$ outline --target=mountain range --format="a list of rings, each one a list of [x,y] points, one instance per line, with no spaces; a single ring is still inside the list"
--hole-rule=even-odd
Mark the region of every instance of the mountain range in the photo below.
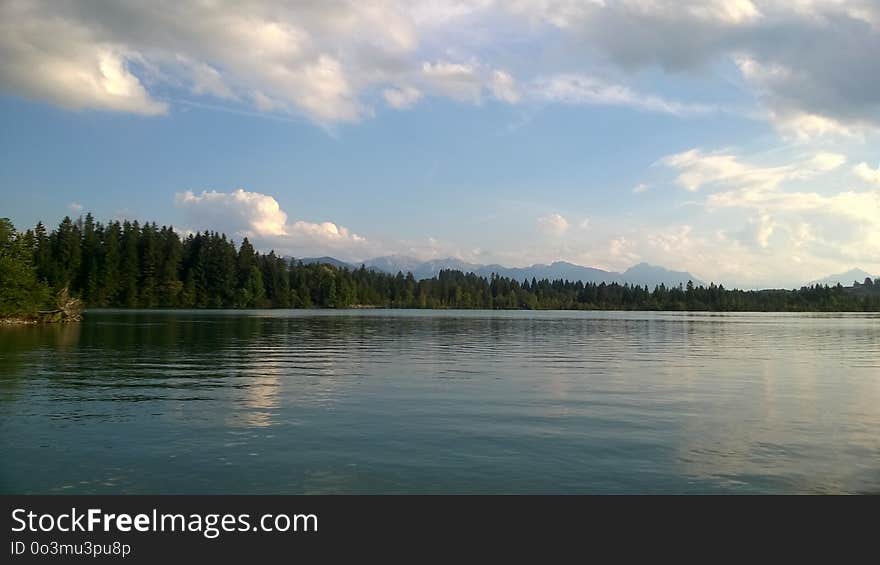
[[[348,262],[327,256],[300,259],[305,264],[320,263],[352,269],[360,268],[361,264],[370,269],[392,274],[411,272],[417,280],[432,278],[444,269],[456,270],[488,277],[494,274],[518,280],[545,279],[552,280],[563,279],[571,281],[618,283],[653,287],[662,283],[668,287],[688,284],[690,280],[696,285],[707,284],[688,272],[672,270],[642,262],[622,272],[607,271],[602,269],[578,265],[563,261],[557,261],[550,264],[536,264],[526,267],[507,267],[497,264],[476,264],[453,258],[447,258],[424,261],[401,255],[388,255],[356,263]],[[863,282],[865,278],[880,279],[880,275],[873,275],[861,269],[855,268],[844,272],[808,282],[806,286],[821,285],[835,286],[839,283],[844,286],[852,286],[854,281]]]
[[[689,280],[696,285],[705,283],[687,272],[671,270],[641,262],[621,273],[590,267],[586,267],[563,261],[557,261],[550,264],[535,264],[528,267],[507,267],[496,264],[483,265],[470,263],[453,258],[424,261],[409,257],[396,255],[391,255],[371,259],[361,263],[368,268],[392,274],[411,272],[417,280],[432,278],[444,269],[451,269],[486,277],[495,274],[521,281],[535,279],[563,279],[571,281],[618,283],[623,284],[655,286],[661,284],[668,286],[686,285]],[[301,259],[304,264],[320,263],[333,265],[337,267],[359,268],[361,264],[348,263],[332,257],[314,257]]]
[[[829,276],[809,283],[811,285],[817,284],[822,285],[835,286],[839,283],[843,286],[852,286],[854,282],[862,283],[867,278],[876,279],[880,278],[878,275],[872,275],[862,269],[854,268],[842,273]]]

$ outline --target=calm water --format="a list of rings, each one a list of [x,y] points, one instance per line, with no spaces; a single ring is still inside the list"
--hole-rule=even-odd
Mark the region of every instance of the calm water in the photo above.
[[[880,492],[880,317],[873,315],[391,311],[276,311],[186,312],[90,312],[81,324],[0,329],[0,493],[509,493]]]

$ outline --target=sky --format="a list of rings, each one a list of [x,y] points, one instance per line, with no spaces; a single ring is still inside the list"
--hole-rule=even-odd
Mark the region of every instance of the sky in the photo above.
[[[391,254],[518,266],[561,260],[618,271],[642,261],[692,273],[700,279],[741,287],[790,287],[856,267],[880,274],[880,3],[873,0],[527,0],[272,2],[258,0],[185,2],[0,0],[0,213],[22,228],[91,212],[98,220],[128,219],[168,224],[183,232],[211,229],[251,240],[257,248],[300,257],[326,255],[354,261]]]

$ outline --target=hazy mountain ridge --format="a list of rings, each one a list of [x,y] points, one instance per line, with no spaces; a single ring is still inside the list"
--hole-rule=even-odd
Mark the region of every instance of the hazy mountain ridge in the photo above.
[[[401,255],[390,255],[371,259],[361,263],[347,262],[329,256],[298,259],[306,264],[321,263],[356,269],[363,265],[370,269],[393,274],[411,272],[417,280],[435,277],[443,269],[459,270],[466,273],[471,272],[484,277],[489,277],[493,274],[518,280],[544,279],[553,280],[562,279],[572,281],[618,283],[652,287],[661,284],[672,287],[692,281],[696,285],[707,284],[689,272],[672,270],[642,262],[633,266],[621,273],[559,261],[548,264],[536,264],[526,267],[507,267],[497,264],[480,265],[452,258],[424,261]],[[862,283],[866,277],[880,280],[880,275],[873,275],[859,268],[854,268],[847,271],[808,282],[806,286],[820,285],[835,286],[839,283],[846,287],[852,286],[855,281]]]
[[[535,264],[528,267],[507,267],[496,264],[483,265],[470,263],[454,258],[448,258],[425,261],[406,256],[390,255],[367,260],[362,263],[367,268],[392,274],[411,272],[417,280],[432,278],[444,269],[459,270],[466,273],[471,272],[480,276],[489,277],[493,274],[514,279],[519,281],[535,279],[563,280],[602,283],[614,283],[647,286],[651,287],[661,284],[668,286],[686,285],[689,280],[696,285],[706,284],[688,272],[671,270],[641,262],[621,273],[578,265],[564,261],[557,261],[550,264]],[[361,263],[351,263],[329,257],[299,259],[304,263],[327,263],[338,267],[359,268]]]
[[[353,264],[327,256],[320,257],[314,257],[294,259],[305,264],[312,264],[316,263],[327,264],[340,268],[344,267],[350,269],[357,268]],[[291,259],[289,256],[287,259]]]
[[[880,278],[880,275],[873,275],[859,268],[854,268],[845,272],[828,276],[817,280],[811,281],[807,286],[818,285],[836,286],[839,282],[842,286],[852,286],[854,282],[862,283],[867,278],[876,279]]]

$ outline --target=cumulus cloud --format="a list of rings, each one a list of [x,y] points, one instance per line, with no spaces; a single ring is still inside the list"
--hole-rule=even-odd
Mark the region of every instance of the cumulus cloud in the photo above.
[[[148,115],[164,114],[167,110],[167,105],[154,99],[130,68],[136,57],[125,45],[101,36],[84,23],[50,16],[42,7],[27,2],[11,1],[0,6],[0,83],[5,89],[24,96],[40,99],[68,109],[102,109]]]
[[[315,223],[302,221],[298,221],[291,225],[291,232],[304,235],[320,241],[360,243],[366,241],[365,238],[351,232],[346,228],[339,226],[332,222],[325,222]]]
[[[555,237],[560,237],[566,233],[570,227],[567,219],[558,213],[552,213],[545,216],[539,217],[537,220],[538,227],[544,234]]]
[[[159,5],[128,0],[118,2],[60,3],[44,0],[9,0],[0,9],[0,81],[8,91],[71,108],[91,108],[150,114],[166,113],[168,106],[151,94],[161,86],[184,87],[194,94],[253,101],[259,110],[295,111],[325,122],[358,120],[367,112],[359,98],[360,91],[397,74],[403,60],[417,45],[415,28],[400,5],[355,2],[279,4],[275,2],[177,2]],[[362,33],[380,27],[383,33]]]
[[[170,3],[159,6],[139,1],[58,3],[48,0],[9,0],[0,7],[0,82],[5,90],[69,108],[93,108],[153,115],[167,113],[169,103],[156,95],[164,85],[183,86],[194,94],[253,104],[260,111],[299,112],[323,122],[355,121],[371,114],[363,95],[375,88],[393,108],[408,108],[417,98],[414,90],[478,104],[486,91],[503,102],[520,103],[528,99],[520,85],[534,83],[544,101],[619,105],[679,115],[711,112],[713,107],[684,104],[597,79],[583,69],[561,69],[544,77],[515,78],[518,73],[498,68],[495,53],[483,47],[514,29],[535,52],[553,44],[542,25],[556,32],[585,62],[600,59],[625,70],[656,66],[667,71],[704,71],[719,62],[733,61],[744,82],[765,107],[765,117],[787,135],[800,139],[829,134],[852,135],[880,125],[880,6],[872,0],[797,1],[779,0],[560,0],[495,2],[491,0],[387,2],[279,3],[266,0]]]
[[[867,126],[880,127],[880,60],[874,55],[880,51],[880,5],[872,0],[799,1],[777,0],[623,0],[612,2],[583,2],[579,0],[552,0],[544,2],[517,1],[507,5],[514,13],[555,27],[565,34],[577,38],[589,53],[597,51],[622,68],[634,69],[656,66],[669,71],[701,71],[725,59],[736,63],[744,79],[769,111],[768,116],[780,127],[799,137],[830,133],[848,133]]]
[[[252,106],[262,112],[300,113],[324,123],[357,121],[372,114],[367,94],[377,91],[393,109],[409,108],[424,95],[448,97],[461,102],[480,104],[486,95],[511,105],[530,101],[624,105],[645,110],[682,114],[706,111],[575,73],[562,73],[543,79],[518,80],[515,72],[497,67],[489,54],[466,34],[453,32],[470,20],[490,39],[501,19],[510,17],[509,5],[488,0],[449,3],[428,1],[402,2],[277,3],[265,0],[246,2],[177,2],[159,7],[134,1],[59,4],[48,0],[11,0],[0,6],[0,83],[6,91],[73,109],[96,109],[153,115],[167,113],[178,92],[217,98],[231,104]],[[746,13],[740,9],[721,10],[692,7],[699,18],[702,12]],[[525,34],[530,33],[527,19],[514,23]]]
[[[79,214],[83,209],[83,205],[77,202],[70,202],[72,203],[68,204],[68,208],[71,212]]]
[[[847,177],[843,168],[847,158],[837,153],[821,152],[811,155],[775,156],[769,163],[767,157],[746,157],[730,152],[705,152],[695,149],[666,157],[658,162],[676,172],[675,182],[687,190],[708,192],[703,200],[695,202],[702,212],[692,216],[704,221],[703,230],[715,229],[716,238],[706,237],[701,238],[701,248],[708,250],[715,246],[719,254],[739,257],[728,266],[715,265],[718,273],[730,272],[731,268],[740,269],[739,280],[767,281],[780,278],[780,273],[804,273],[801,282],[821,277],[823,268],[829,271],[851,268],[852,264],[876,265],[880,244],[880,187],[864,190],[853,190],[841,184]],[[870,176],[871,168],[856,166],[854,172]]]
[[[331,251],[347,258],[353,256],[360,257],[367,248],[367,240],[344,227],[328,221],[315,223],[302,220],[288,222],[288,215],[274,197],[257,192],[251,192],[240,188],[230,192],[206,191],[197,194],[189,190],[175,195],[175,205],[183,211],[192,229],[209,229],[226,232],[231,235],[250,238],[257,245],[291,255],[324,253]]]
[[[234,233],[253,236],[287,236],[287,214],[283,211],[275,198],[261,193],[246,191],[240,188],[229,193],[205,190],[198,195],[189,190],[175,195],[175,204],[182,209],[200,226],[220,226]]]

